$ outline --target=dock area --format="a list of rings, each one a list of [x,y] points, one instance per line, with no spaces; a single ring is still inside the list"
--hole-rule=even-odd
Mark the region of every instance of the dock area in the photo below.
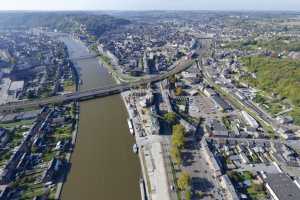
[[[141,193],[142,199],[145,198],[148,200],[162,200],[160,199],[169,200],[174,199],[175,192],[171,190],[171,186],[173,185],[173,181],[171,175],[169,164],[169,157],[166,146],[168,146],[170,138],[167,136],[154,135],[150,135],[148,131],[146,131],[143,122],[140,118],[138,110],[135,106],[129,99],[130,91],[124,92],[121,95],[128,112],[129,118],[132,122],[134,131],[134,135],[136,143],[139,148],[138,154],[141,166],[142,172],[142,177],[144,184],[144,191],[141,186]]]

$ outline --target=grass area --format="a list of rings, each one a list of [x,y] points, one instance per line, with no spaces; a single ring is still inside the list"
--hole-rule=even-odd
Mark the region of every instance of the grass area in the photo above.
[[[229,117],[222,117],[222,121],[227,129],[230,130],[231,130],[231,123]]]
[[[263,184],[260,184],[252,183],[250,187],[247,188],[247,192],[252,200],[262,200],[266,199],[266,192],[265,192]]]
[[[102,60],[104,62],[108,65],[112,65],[111,59],[109,57],[102,54],[101,53],[100,57]]]
[[[8,149],[0,151],[0,163],[5,163],[12,155],[12,151],[10,151],[22,143],[23,136],[23,132],[27,130],[28,129],[17,129],[13,131],[10,131],[9,134],[9,140],[7,145],[6,146]],[[11,150],[8,150],[9,149]]]
[[[44,195],[46,192],[43,183],[36,183],[36,182],[43,174],[43,172],[35,172],[37,173],[33,173],[20,177],[19,176],[13,184],[13,188],[14,187],[22,189],[22,193],[21,194],[20,199],[25,200],[33,199],[34,197]]]
[[[250,159],[252,162],[253,163],[260,163],[260,161],[257,155],[255,154],[253,154],[250,158]]]
[[[63,126],[65,127],[56,128],[54,135],[55,141],[56,142],[61,141],[59,140],[71,139],[72,135],[72,128],[69,126]]]
[[[1,152],[0,159],[0,163],[4,163],[6,161],[11,157],[12,153],[11,151],[5,150]]]
[[[55,152],[51,151],[44,153],[42,157],[42,160],[45,162],[50,162],[55,156]]]
[[[15,133],[12,137],[12,139],[10,143],[10,146],[14,148],[15,147],[21,144],[23,136],[22,133]]]
[[[252,174],[253,173],[246,171],[242,173],[234,171],[232,171],[228,173],[228,175],[233,181],[239,183],[237,182],[242,182],[246,180],[252,180],[253,178]]]
[[[32,120],[25,120],[9,123],[1,123],[0,126],[2,128],[11,129],[19,126],[26,125],[32,125],[35,120],[34,119]]]
[[[41,196],[45,194],[46,192],[45,188],[43,187],[39,187],[41,188],[36,188],[34,189],[30,188],[24,192],[21,198],[23,200],[30,200],[37,196]]]
[[[254,99],[254,102],[261,105],[264,109],[274,117],[275,116],[280,112],[281,112],[285,109],[285,105],[284,102],[279,99],[276,98],[272,99],[268,98],[262,94],[260,93],[258,93]]]
[[[296,61],[288,59],[283,59],[267,57],[258,56],[254,57],[250,57],[242,58],[241,60],[243,64],[250,73],[255,73],[256,77],[248,76],[243,77],[241,81],[246,82],[253,87],[258,88],[262,90],[271,96],[277,95],[281,97],[281,99],[288,99],[295,107],[296,112],[291,112],[292,117],[293,117],[296,124],[300,125],[300,116],[298,111],[300,108],[300,61]],[[272,108],[275,113],[278,109],[278,106],[274,106],[276,107]]]
[[[250,196],[250,199],[255,200],[261,200],[266,199],[266,192],[264,187],[263,184],[257,183],[254,181],[254,177],[252,173],[248,171],[240,172],[232,171],[228,173],[228,175],[230,178],[235,184],[242,183],[245,181],[250,181],[251,185],[249,186],[244,186],[244,188],[239,192],[246,193]]]
[[[300,125],[300,106],[293,108],[293,110],[289,113],[293,118],[296,124],[299,125]]]
[[[247,171],[246,171],[241,174],[244,180],[252,180],[253,178],[253,176],[251,172]]]
[[[270,125],[266,123],[260,118],[252,111],[247,107],[246,107],[237,100],[231,96],[226,93],[222,88],[217,85],[214,85],[214,89],[223,97],[229,101],[234,107],[238,109],[247,111],[250,115],[256,119],[265,131],[267,131],[267,132],[271,138],[273,138],[275,137],[275,133],[273,129]]]
[[[289,37],[277,37],[270,40],[262,40],[258,41],[258,46],[264,48],[262,49],[266,49],[278,52],[287,51],[300,51],[300,40],[295,38]]]
[[[50,95],[53,90],[53,86],[49,85],[46,87],[42,88],[39,94],[38,93],[38,97],[46,98],[50,96]]]
[[[114,69],[112,65],[111,60],[110,58],[102,54],[101,56],[100,54],[100,60],[104,62],[106,67],[112,74],[115,78],[122,82],[129,82],[136,81],[140,80],[140,78],[120,73],[115,69]]]
[[[275,38],[263,40],[261,39],[258,40],[253,38],[254,39],[240,40],[229,42],[224,44],[223,48],[230,49],[234,49],[253,50],[257,50],[258,48],[277,52],[279,53],[285,51],[300,51],[300,40],[296,38],[290,37],[275,37]]]
[[[63,84],[64,84],[63,88],[64,86],[64,91],[67,92],[74,92],[76,90],[76,86],[74,82],[71,80],[65,80]]]

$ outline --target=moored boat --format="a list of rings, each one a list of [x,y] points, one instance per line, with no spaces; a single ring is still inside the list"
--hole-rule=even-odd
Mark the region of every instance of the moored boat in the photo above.
[[[133,146],[133,151],[134,153],[138,153],[138,146],[139,145],[135,144]]]
[[[127,120],[130,133],[133,135],[134,135],[134,131],[133,126],[132,119],[128,118]]]

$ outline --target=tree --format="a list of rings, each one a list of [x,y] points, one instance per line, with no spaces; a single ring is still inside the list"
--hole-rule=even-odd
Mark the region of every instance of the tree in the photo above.
[[[190,183],[190,176],[187,172],[183,171],[183,173],[182,171],[177,181],[177,185],[180,190],[182,190],[182,191],[187,189]]]
[[[252,186],[254,191],[259,192],[265,191],[264,190],[264,188],[263,184],[253,184],[253,186]]]
[[[28,91],[27,98],[29,99],[33,99],[37,97],[34,91],[33,90],[29,90],[31,91]]]
[[[175,90],[175,95],[177,96],[181,96],[183,92],[182,88],[181,87],[177,87]]]
[[[185,135],[186,134],[185,127],[184,126],[180,124],[177,124],[173,126],[173,135],[175,133],[179,133]]]
[[[179,165],[181,164],[181,154],[180,149],[176,146],[172,145],[170,152],[172,160],[174,160],[178,166]]]
[[[185,200],[191,200],[192,196],[192,193],[190,188],[188,188],[187,190],[186,188],[185,195]]]
[[[169,82],[173,84],[176,82],[176,78],[174,74],[173,77],[172,75],[169,79]]]
[[[164,117],[164,120],[170,124],[174,124],[176,120],[176,114],[172,112],[167,112],[169,113],[164,114],[163,119]]]
[[[173,127],[172,141],[172,145],[178,147],[178,148],[182,148],[184,144],[184,127],[181,126],[183,125],[176,125],[174,126]]]

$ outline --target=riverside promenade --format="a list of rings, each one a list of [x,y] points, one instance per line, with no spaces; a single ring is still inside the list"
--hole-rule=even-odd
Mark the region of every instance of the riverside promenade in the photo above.
[[[146,196],[148,200],[171,200],[177,198],[176,192],[172,190],[174,182],[171,171],[170,162],[168,153],[170,137],[169,136],[151,135],[144,130],[143,126],[142,121],[139,117],[134,110],[134,105],[129,101],[130,91],[128,91],[121,94],[123,101],[127,109],[129,117],[132,120],[135,134],[134,135],[136,143],[139,148],[138,154],[140,162],[142,174],[144,190],[141,190],[141,194],[142,198]]]

